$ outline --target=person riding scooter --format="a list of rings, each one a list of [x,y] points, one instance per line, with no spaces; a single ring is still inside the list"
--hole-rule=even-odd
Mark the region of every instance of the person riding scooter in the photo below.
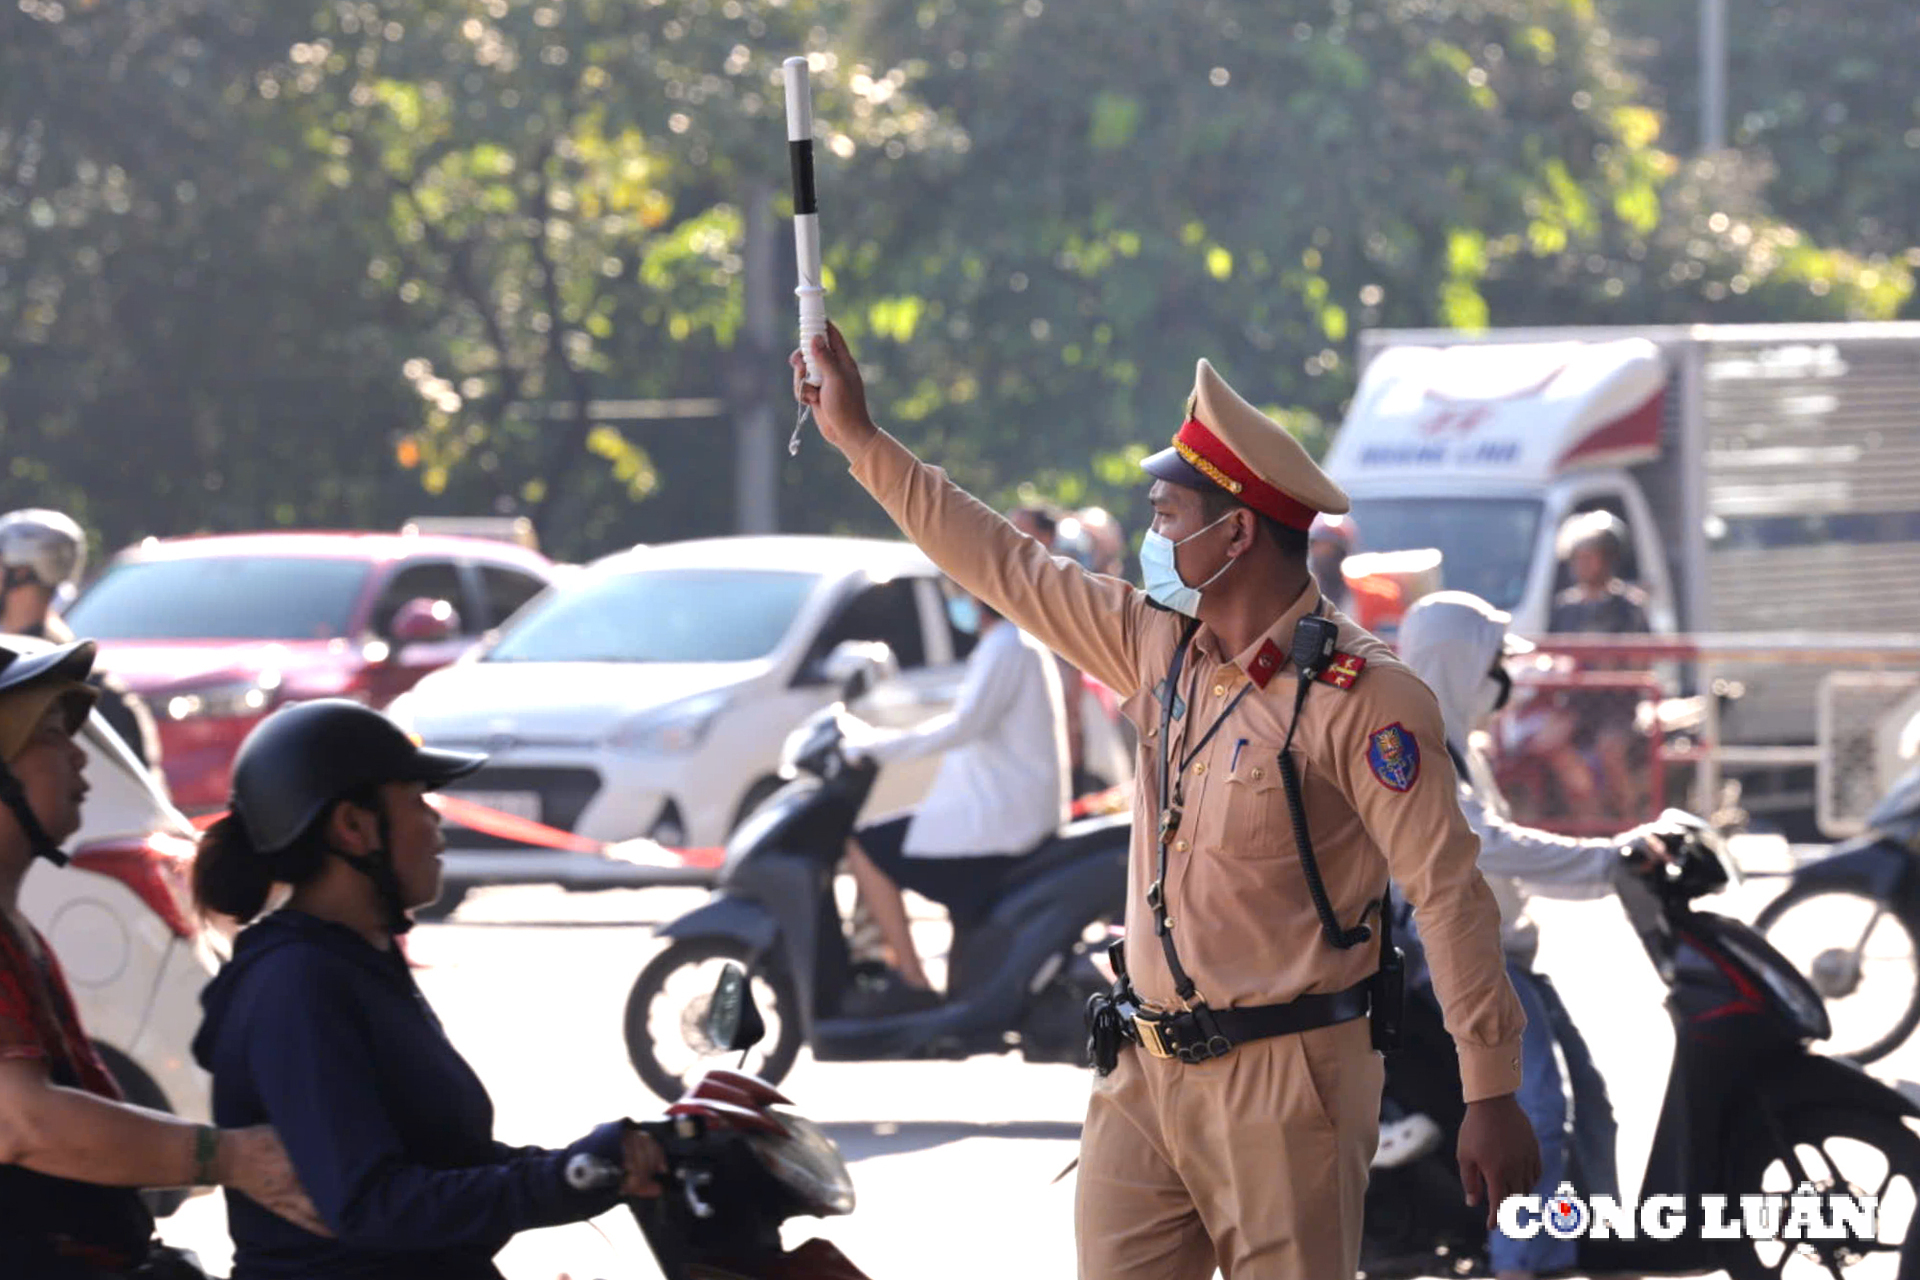
[[[848,743],[848,757],[883,764],[946,752],[932,786],[915,813],[861,828],[848,840],[847,863],[892,955],[906,990],[890,984],[876,988],[872,998],[890,1004],[888,1008],[848,1009],[849,1015],[895,1011],[938,1003],[913,944],[901,894],[904,887],[946,906],[959,929],[990,906],[998,883],[1023,857],[1066,825],[1070,809],[1068,750],[1063,696],[1053,654],[984,605],[975,602],[980,638],[972,653],[953,710],[913,729],[889,732],[868,729]]]
[[[1535,1192],[1551,1196],[1562,1181],[1571,1179],[1584,1194],[1618,1194],[1614,1141],[1616,1129],[1606,1089],[1585,1043],[1547,977],[1533,970],[1539,933],[1524,911],[1529,891],[1569,899],[1602,897],[1613,890],[1625,847],[1659,858],[1662,847],[1649,829],[1636,829],[1615,838],[1576,839],[1514,824],[1475,734],[1505,704],[1513,686],[1503,659],[1533,650],[1530,643],[1507,632],[1511,616],[1467,592],[1440,592],[1420,599],[1407,611],[1399,632],[1400,657],[1433,691],[1441,706],[1450,751],[1460,780],[1460,803],[1481,844],[1479,866],[1500,905],[1509,976],[1527,1014],[1522,1050],[1524,1080],[1519,1097],[1540,1141],[1543,1175]],[[1525,1241],[1496,1233],[1488,1241],[1490,1261],[1501,1280],[1515,1280],[1571,1267],[1576,1243],[1543,1233]],[[1440,1130],[1427,1115],[1416,1113],[1382,1129],[1381,1150],[1438,1140]]]
[[[193,869],[194,894],[202,908],[243,922],[231,959],[202,995],[206,1018],[192,1048],[212,1077],[214,1115],[222,1124],[274,1124],[331,1237],[271,1217],[240,1197],[227,1198],[237,1280],[349,1277],[359,1280],[500,1280],[491,1258],[516,1232],[595,1218],[622,1198],[656,1195],[665,1160],[656,1139],[617,1119],[563,1149],[515,1148],[496,1141],[488,1091],[445,1034],[395,942],[412,926],[408,912],[433,901],[440,889],[441,824],[425,793],[475,771],[486,756],[421,748],[383,714],[347,699],[316,699],[275,711],[251,731],[234,759],[232,809],[203,833]],[[580,1155],[618,1166],[622,1177],[605,1187],[583,1189],[569,1168]],[[277,909],[260,914],[281,887],[291,892]]]

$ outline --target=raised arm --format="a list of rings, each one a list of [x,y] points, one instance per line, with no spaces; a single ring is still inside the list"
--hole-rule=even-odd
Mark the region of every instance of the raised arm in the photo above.
[[[948,480],[943,470],[923,463],[874,424],[867,410],[859,371],[837,329],[829,326],[829,338],[815,339],[814,362],[823,383],[817,388],[805,383],[801,353],[794,352],[796,396],[812,407],[823,437],[849,459],[854,476],[873,494],[904,533],[947,574],[1023,630],[1125,696],[1138,689],[1142,634],[1157,616],[1141,593],[1118,579],[1091,574],[1066,557],[1050,557],[1043,547]]]

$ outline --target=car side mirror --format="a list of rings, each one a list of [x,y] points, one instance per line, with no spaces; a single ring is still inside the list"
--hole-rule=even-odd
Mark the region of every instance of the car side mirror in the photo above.
[[[459,634],[461,622],[460,616],[451,603],[442,599],[419,597],[406,601],[395,613],[390,626],[391,637],[396,646],[437,643],[445,641]]]
[[[850,640],[839,643],[818,666],[820,678],[840,692],[843,701],[852,702],[899,673],[898,663],[890,647],[883,642],[873,641],[867,642]]]
[[[745,970],[734,963],[724,965],[711,998],[703,1027],[708,1041],[718,1052],[742,1052],[760,1042],[766,1034],[766,1025],[753,997],[750,980]]]

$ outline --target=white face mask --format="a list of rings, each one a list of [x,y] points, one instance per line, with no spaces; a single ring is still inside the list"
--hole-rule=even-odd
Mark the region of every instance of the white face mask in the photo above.
[[[1144,537],[1140,555],[1143,573],[1143,585],[1150,599],[1165,607],[1190,617],[1196,617],[1203,590],[1217,580],[1237,559],[1231,557],[1199,586],[1188,586],[1177,570],[1176,550],[1235,515],[1231,511],[1177,543],[1150,529]]]
[[[1483,727],[1508,704],[1512,691],[1512,682],[1503,665],[1499,665],[1482,678],[1476,687],[1476,702],[1473,722],[1475,727]]]

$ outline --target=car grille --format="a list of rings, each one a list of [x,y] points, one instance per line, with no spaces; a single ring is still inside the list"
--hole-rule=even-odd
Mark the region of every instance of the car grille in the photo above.
[[[540,798],[539,822],[571,832],[603,783],[597,771],[587,768],[520,766],[487,766],[460,780],[459,784],[444,789],[456,797],[468,792],[532,792]],[[445,828],[449,846],[469,849],[494,849],[522,847],[451,823]]]

